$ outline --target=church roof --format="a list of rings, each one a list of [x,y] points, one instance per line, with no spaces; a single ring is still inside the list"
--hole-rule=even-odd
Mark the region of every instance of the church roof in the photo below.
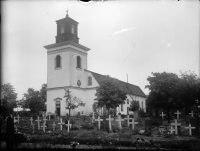
[[[125,82],[119,80],[119,84],[122,90],[126,91],[129,95],[130,94],[143,97],[147,98],[146,97],[146,96],[142,90],[141,90],[139,86],[133,85],[129,83]],[[92,73],[92,74],[99,84],[100,86],[102,81],[107,76],[99,74],[91,71],[87,70],[88,71]]]

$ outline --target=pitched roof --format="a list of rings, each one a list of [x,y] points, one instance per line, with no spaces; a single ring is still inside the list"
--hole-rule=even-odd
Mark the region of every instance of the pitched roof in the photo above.
[[[142,90],[141,90],[139,86],[133,85],[129,83],[124,82],[119,80],[119,84],[122,90],[126,91],[129,95],[130,94],[143,97],[147,98],[146,97],[146,96]],[[92,74],[99,84],[100,86],[102,81],[107,76],[99,74],[88,70],[85,70],[91,72]]]

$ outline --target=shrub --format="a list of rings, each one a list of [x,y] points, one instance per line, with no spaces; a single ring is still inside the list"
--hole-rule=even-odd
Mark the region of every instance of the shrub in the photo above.
[[[72,126],[71,129],[72,130],[78,130],[80,129],[76,126]]]
[[[81,125],[83,130],[84,129],[90,130],[94,129],[94,126],[90,123],[85,123]]]

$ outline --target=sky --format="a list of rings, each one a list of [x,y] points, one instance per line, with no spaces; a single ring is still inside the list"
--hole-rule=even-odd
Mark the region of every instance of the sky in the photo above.
[[[2,76],[2,84],[9,83],[15,88],[15,92],[18,93],[18,99],[22,98],[29,88],[40,90],[43,83],[47,83],[47,51],[43,46],[55,43],[56,29],[56,21],[65,17],[67,9],[69,17],[79,22],[78,27],[78,35],[80,44],[89,48],[88,57],[88,70],[101,74],[110,76],[126,82],[128,77],[128,82],[135,85],[139,86],[145,94],[149,93],[149,89],[145,89],[145,85],[149,84],[147,80],[148,76],[152,76],[152,72],[164,72],[175,73],[180,76],[180,71],[194,71],[199,77],[199,72],[200,65],[199,56],[200,14],[200,5],[199,1],[191,1],[187,0],[177,1],[157,0],[143,1],[119,1],[93,2],[86,4],[76,1],[32,1],[13,1],[2,1],[1,21],[1,30]]]

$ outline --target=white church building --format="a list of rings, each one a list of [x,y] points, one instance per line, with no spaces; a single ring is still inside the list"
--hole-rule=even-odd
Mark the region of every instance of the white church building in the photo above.
[[[66,109],[65,94],[65,89],[69,89],[72,93],[72,95],[77,97],[85,103],[85,107],[79,107],[71,111],[71,114],[76,115],[78,114],[83,115],[88,115],[93,112],[92,106],[95,101],[96,96],[95,95],[97,87],[101,85],[101,79],[105,78],[105,76],[88,70],[87,65],[87,59],[88,53],[90,49],[80,44],[79,45],[78,30],[78,22],[69,17],[67,13],[65,18],[56,21],[57,25],[57,30],[56,43],[44,46],[47,50],[47,112],[53,113],[57,112],[58,115],[64,116],[68,113],[68,109]],[[128,109],[130,105],[130,101],[134,100],[139,101],[140,107],[146,111],[146,96],[142,90],[138,86],[127,83],[128,82],[119,81],[121,88],[128,93],[127,98],[125,101],[125,104],[120,104],[116,111],[122,114],[129,114]]]

